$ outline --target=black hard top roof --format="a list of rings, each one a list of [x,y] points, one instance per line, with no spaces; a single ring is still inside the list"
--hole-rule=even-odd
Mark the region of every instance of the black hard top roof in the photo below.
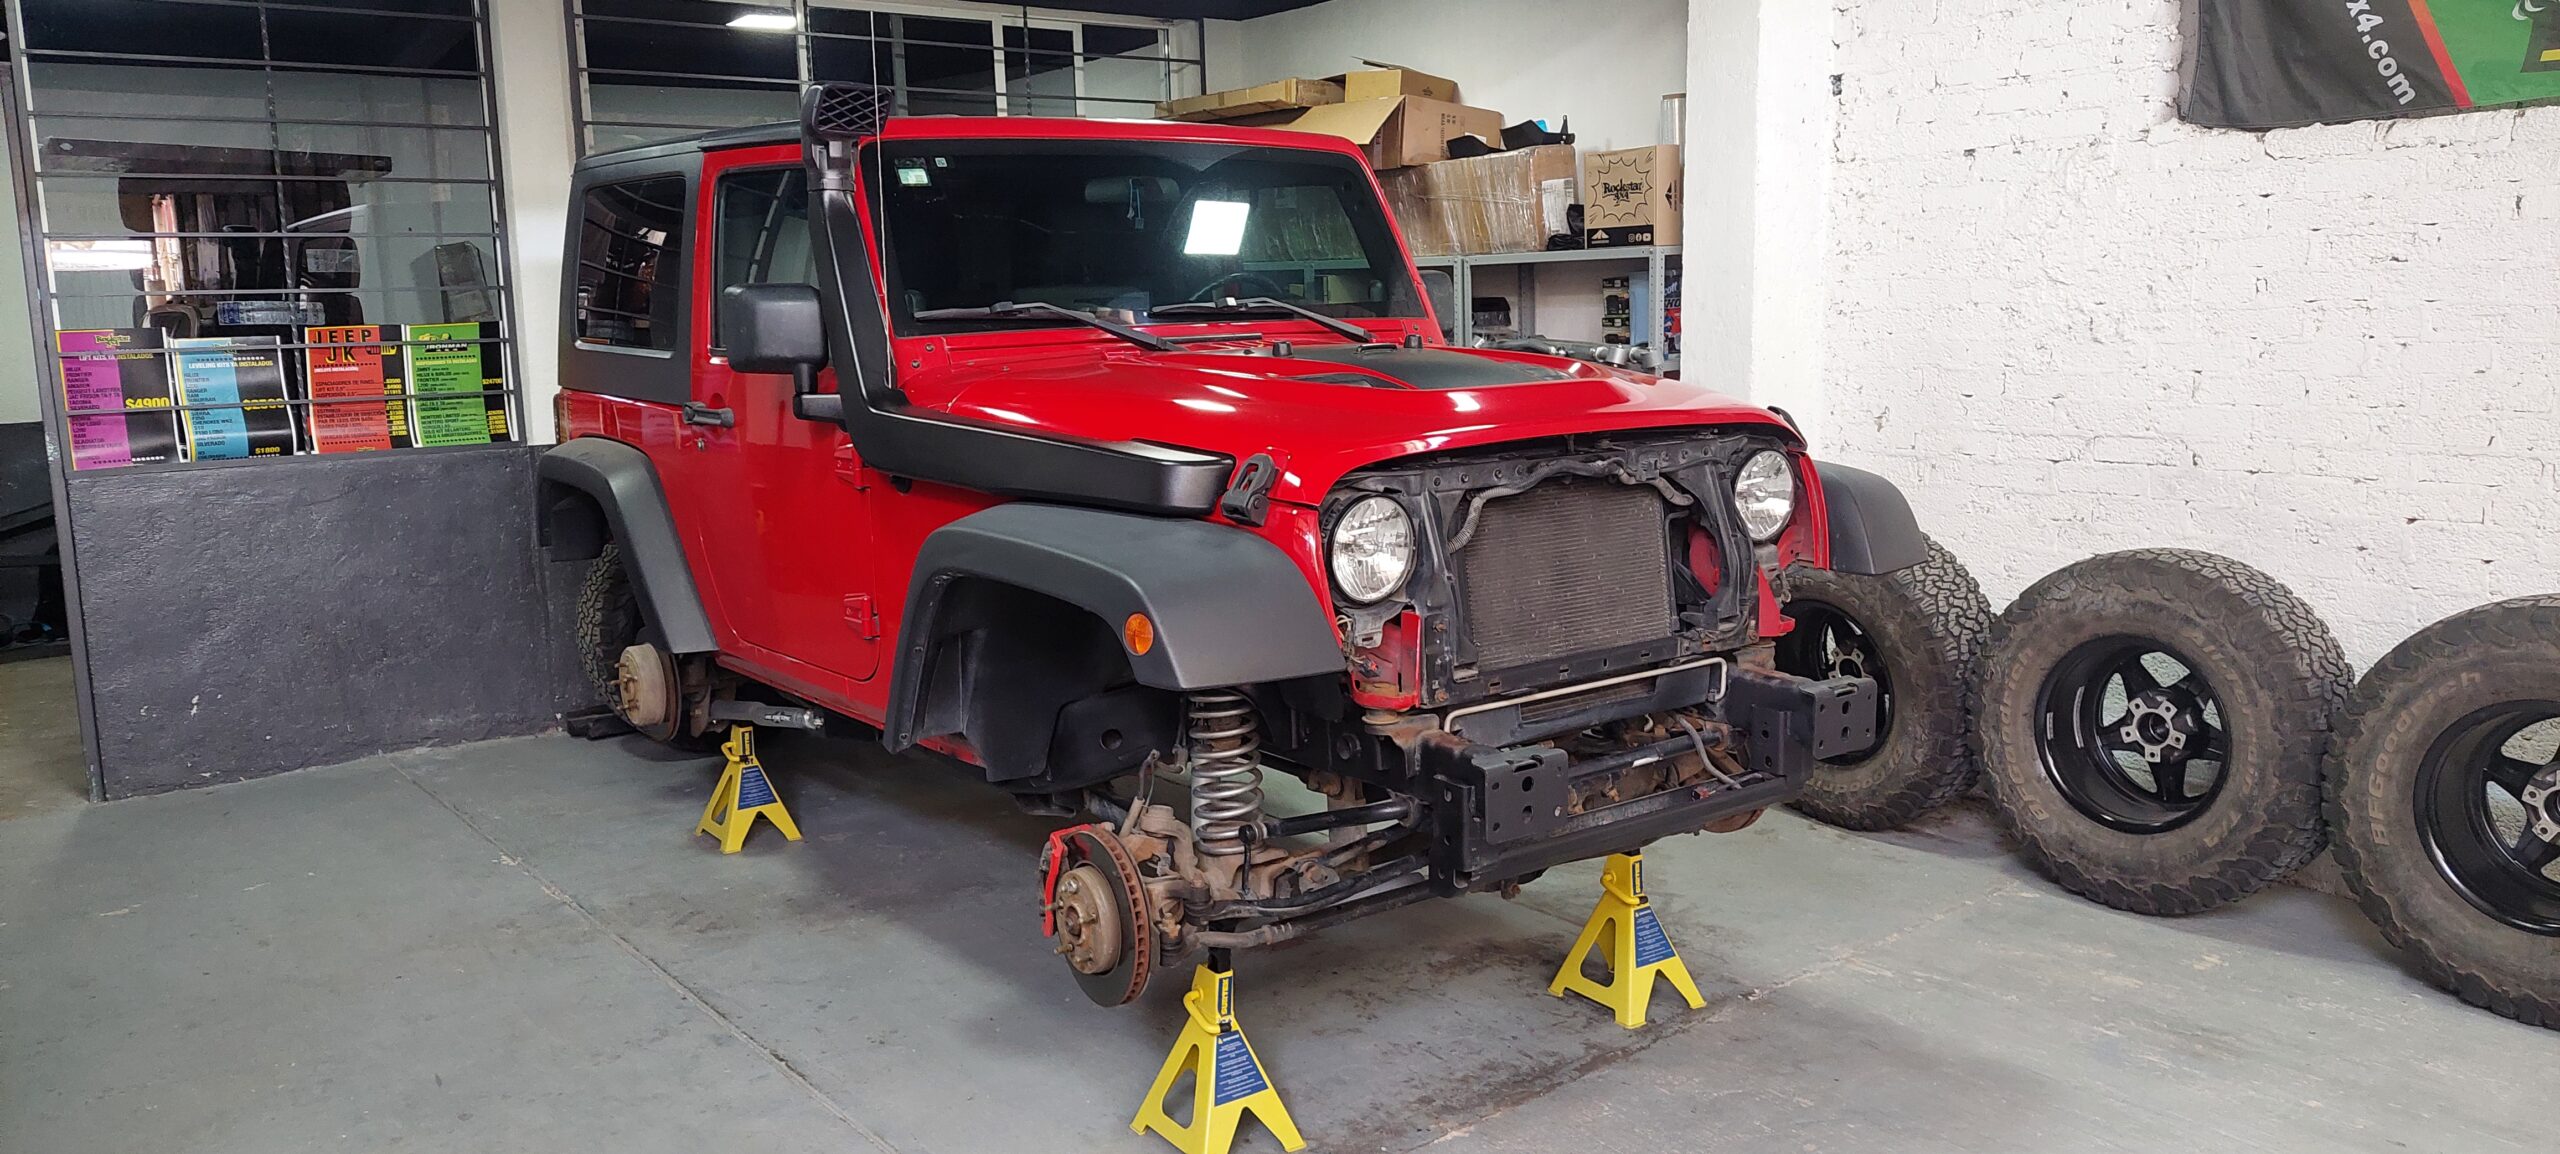
[[[738,147],[792,143],[800,140],[800,126],[795,122],[777,122],[735,128],[721,129],[671,140],[633,146],[592,154],[580,160],[576,167],[582,169],[664,158],[686,153]]]

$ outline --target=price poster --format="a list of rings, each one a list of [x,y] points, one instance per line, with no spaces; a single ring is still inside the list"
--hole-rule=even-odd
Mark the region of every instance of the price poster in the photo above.
[[[496,342],[480,343],[483,325],[476,323],[405,326],[402,354],[410,400],[412,437],[418,446],[478,445],[512,440],[505,404],[501,348]]]
[[[295,427],[287,402],[285,373],[278,339],[272,336],[242,337],[172,338],[166,341],[175,370],[176,396],[185,408],[181,414],[191,460],[226,460],[291,455],[296,447]]]
[[[403,402],[398,346],[385,347],[385,339],[398,340],[397,326],[350,325],[305,328],[304,332],[306,379],[312,403],[308,409],[308,430],[312,451],[325,454],[403,448],[410,444],[407,405]]]
[[[178,460],[181,450],[169,368],[162,351],[162,333],[153,329],[68,330],[57,334],[57,350],[66,406],[70,450],[74,469],[104,468]]]

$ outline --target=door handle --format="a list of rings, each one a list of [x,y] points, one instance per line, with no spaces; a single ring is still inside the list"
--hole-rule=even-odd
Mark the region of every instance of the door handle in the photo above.
[[[700,402],[688,401],[682,405],[682,419],[686,424],[727,428],[733,428],[735,423],[734,411],[729,408],[712,408]]]

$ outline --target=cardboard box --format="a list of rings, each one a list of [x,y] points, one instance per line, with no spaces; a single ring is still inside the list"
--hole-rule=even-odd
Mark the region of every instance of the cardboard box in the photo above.
[[[1396,170],[1381,175],[1389,204],[1410,247],[1417,255],[1434,256],[1544,251],[1550,236],[1568,232],[1567,208],[1574,200],[1577,155],[1570,145],[1549,145],[1473,158],[1448,160]]]
[[[1581,189],[1585,211],[1586,241],[1590,248],[1681,244],[1681,167],[1677,146],[1657,146],[1591,153],[1584,156]]]
[[[1230,122],[1263,114],[1294,111],[1343,101],[1344,89],[1338,81],[1295,78],[1244,88],[1161,102],[1155,107],[1158,119],[1203,122]]]
[[[1459,101],[1458,88],[1454,81],[1408,68],[1371,60],[1361,60],[1372,70],[1351,72],[1330,78],[1344,87],[1344,100],[1376,99],[1410,95],[1451,103]]]
[[[1458,135],[1474,135],[1490,143],[1499,142],[1502,126],[1499,112],[1417,97],[1406,96],[1348,102],[1311,108],[1288,127],[1341,137],[1363,146],[1373,168],[1382,171],[1448,159],[1447,140]]]

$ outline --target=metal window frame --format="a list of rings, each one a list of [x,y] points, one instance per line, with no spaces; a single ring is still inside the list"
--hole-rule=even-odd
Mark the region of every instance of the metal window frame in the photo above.
[[[579,155],[596,153],[595,129],[666,130],[680,134],[718,131],[721,127],[597,117],[590,98],[591,77],[601,76],[641,83],[654,79],[696,79],[729,82],[742,88],[794,92],[812,81],[812,45],[819,40],[891,44],[894,74],[889,81],[899,100],[902,115],[910,94],[988,97],[998,116],[1019,115],[1009,109],[1006,54],[1057,56],[1061,53],[1005,47],[1003,29],[1015,26],[1070,33],[1077,116],[1092,116],[1125,109],[1095,109],[1094,105],[1137,105],[1138,99],[1090,96],[1085,90],[1088,56],[1083,47],[1084,24],[1158,30],[1158,57],[1164,65],[1168,97],[1183,95],[1183,76],[1206,77],[1204,31],[1199,20],[1163,19],[1016,5],[888,0],[836,4],[813,0],[792,0],[760,6],[791,13],[797,25],[791,32],[797,76],[790,78],[697,73],[671,69],[591,68],[587,62],[586,22],[718,30],[723,25],[584,13],[584,0],[561,0],[569,45],[571,101]],[[940,41],[910,41],[901,33],[887,37],[811,31],[809,15],[813,9],[986,23],[991,88],[985,91],[911,87],[905,83],[904,62],[909,43],[974,50],[978,45]],[[1199,56],[1180,55],[1176,48],[1186,27]]]
[[[149,174],[40,172],[32,132],[38,117],[73,117],[97,120],[159,120],[177,117],[37,109],[30,64],[50,61],[196,65],[258,73],[264,80],[267,117],[223,117],[225,122],[267,125],[271,151],[284,151],[279,131],[287,125],[418,128],[481,134],[490,176],[468,178],[369,178],[368,183],[440,184],[488,190],[491,228],[420,233],[257,233],[289,240],[384,236],[486,239],[499,280],[480,287],[495,300],[495,333],[466,343],[497,346],[506,386],[475,395],[503,397],[510,440],[486,445],[414,447],[394,452],[503,450],[525,443],[523,360],[515,314],[517,299],[505,272],[512,269],[512,205],[504,181],[504,144],[499,124],[489,0],[472,0],[469,13],[421,13],[315,4],[304,0],[186,0],[186,2],[258,11],[263,42],[267,10],[417,17],[473,25],[477,72],[278,60],[264,43],[265,58],[259,60],[27,49],[21,6],[8,5],[7,98],[0,105],[9,121],[6,136],[20,217],[27,231],[24,259],[30,314],[43,347],[35,352],[47,434],[57,451],[51,463],[64,557],[66,597],[74,603],[73,649],[83,663],[74,673],[82,695],[84,735],[95,729],[87,700],[85,654],[79,634],[65,487],[75,471],[68,447],[72,415],[62,386],[58,302],[123,296],[57,291],[48,254],[51,240],[101,239],[94,231],[51,232],[40,217],[37,198],[41,180],[79,177],[112,178]],[[277,114],[272,78],[276,73],[385,75],[429,79],[473,79],[478,85],[481,124],[317,120]],[[340,289],[162,289],[162,296],[272,296],[280,299],[335,295],[406,294],[430,291],[420,286]],[[108,471],[124,473],[235,466],[286,467],[318,455],[298,453],[288,457],[176,461],[123,466]],[[251,183],[301,180],[291,174],[183,174],[174,178],[226,178]],[[107,239],[181,239],[221,234],[125,231]],[[93,800],[101,789],[94,737],[87,738]],[[307,397],[286,402],[287,410],[321,404]],[[381,400],[408,403],[418,395],[407,391]],[[309,347],[304,342],[278,342],[278,352]],[[403,340],[383,344],[459,343]]]

